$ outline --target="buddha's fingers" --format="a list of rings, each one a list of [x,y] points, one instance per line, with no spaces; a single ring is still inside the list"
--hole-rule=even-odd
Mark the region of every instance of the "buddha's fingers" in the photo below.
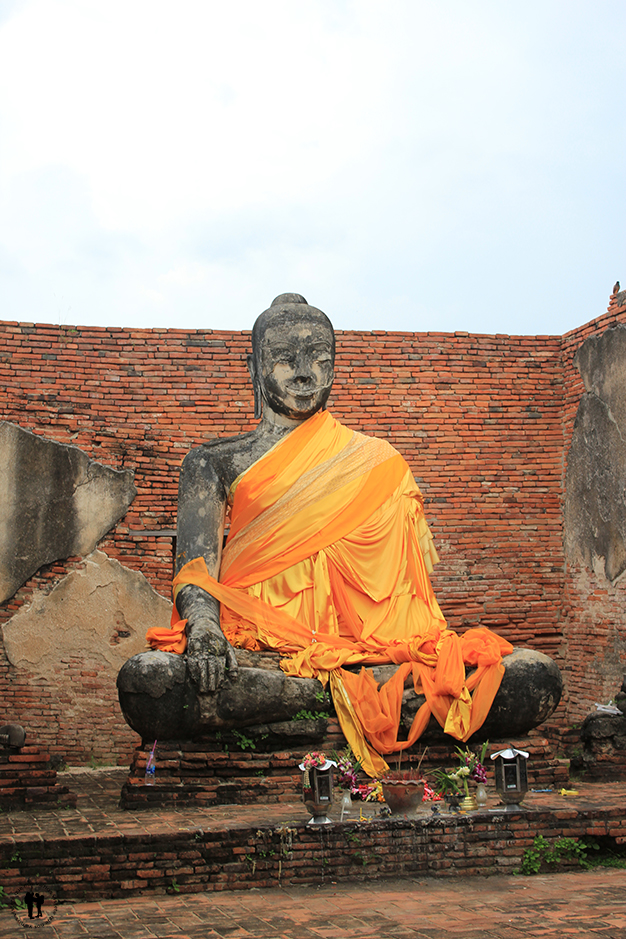
[[[207,693],[209,690],[209,660],[210,656],[202,653],[195,653],[188,656],[187,664],[190,677],[200,693]]]
[[[239,676],[238,667],[238,663],[234,649],[229,644],[226,654],[226,668],[228,672],[228,679],[232,681],[237,681]]]

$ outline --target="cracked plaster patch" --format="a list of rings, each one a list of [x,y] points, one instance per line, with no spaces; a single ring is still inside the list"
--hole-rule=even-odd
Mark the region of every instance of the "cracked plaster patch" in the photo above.
[[[8,422],[0,422],[0,602],[9,598],[43,565],[74,556],[84,556],[93,551],[99,541],[126,513],[136,494],[132,471],[116,470],[92,460],[79,448],[59,443],[32,433]]]
[[[14,615],[2,628],[6,653],[11,664],[47,679],[57,680],[66,669],[68,657],[79,657],[86,667],[110,676],[113,683],[119,669],[128,658],[146,649],[145,632],[151,626],[169,626],[172,604],[157,593],[141,573],[130,570],[100,551],[96,551],[84,560],[84,569],[72,571],[48,594],[43,589],[34,594],[30,606]]]

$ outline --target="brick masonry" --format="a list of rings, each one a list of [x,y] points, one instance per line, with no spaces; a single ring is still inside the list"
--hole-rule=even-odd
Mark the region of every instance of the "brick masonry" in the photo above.
[[[227,735],[195,741],[169,741],[156,746],[156,771],[153,785],[145,785],[145,770],[150,748],[138,747],[133,755],[129,776],[122,787],[120,808],[135,810],[167,806],[196,808],[229,804],[254,805],[298,802],[302,793],[302,774],[299,767],[310,745],[293,750],[263,752],[259,741],[259,749],[248,749],[249,740],[238,740],[236,736]],[[529,788],[558,789],[569,784],[569,760],[557,758],[553,745],[536,730],[527,737],[503,741],[492,741],[486,752],[486,768],[491,782],[495,774],[489,756],[511,745],[529,754],[527,769]],[[431,745],[425,748],[419,745],[402,754],[402,761],[389,757],[391,771],[415,771],[418,763],[422,776],[432,781],[435,768],[458,766],[458,757],[451,746],[445,744]],[[327,735],[318,748],[330,756],[345,746],[335,717],[328,722]],[[368,778],[361,772],[362,782]]]
[[[511,641],[555,655],[563,669],[568,687],[552,728],[580,719],[594,702],[615,694],[614,680],[624,661],[624,589],[589,571],[568,567],[563,551],[563,492],[566,457],[582,384],[571,360],[582,340],[626,319],[626,309],[613,297],[606,314],[563,336],[521,336],[430,333],[338,332],[337,379],[328,408],[349,427],[387,437],[408,460],[424,493],[427,513],[442,560],[433,574],[434,589],[453,628],[487,624]],[[172,567],[178,469],[190,447],[214,437],[239,433],[252,426],[252,394],[245,366],[250,333],[206,330],[134,330],[7,323],[0,324],[0,380],[6,389],[0,417],[61,442],[77,445],[91,457],[114,467],[134,469],[138,494],[127,515],[99,546],[129,568],[142,571],[159,593],[168,597]],[[0,681],[5,719],[20,722],[57,756],[75,765],[92,759],[127,762],[138,738],[122,724],[112,681],[81,670],[81,652],[76,649],[74,697],[62,701],[54,684],[12,667],[4,655],[0,661]],[[68,559],[42,570],[0,609],[2,624],[39,588],[48,589],[81,559]]]
[[[32,809],[44,806],[52,808],[76,806],[77,796],[66,787],[58,783],[56,770],[51,763],[50,754],[36,746],[25,746],[21,748],[0,748],[0,811],[13,811],[17,809]]]
[[[8,896],[23,895],[27,883],[32,882],[46,894],[62,900],[89,900],[152,893],[192,893],[377,879],[387,877],[430,875],[442,876],[508,874],[519,868],[524,853],[539,832],[551,843],[560,837],[601,839],[614,846],[626,844],[626,821],[620,808],[605,806],[577,811],[575,807],[449,815],[352,821],[308,828],[302,821],[269,825],[265,823],[173,831],[82,834],[43,839],[19,834],[0,843],[0,881]],[[576,860],[561,866],[578,867]]]

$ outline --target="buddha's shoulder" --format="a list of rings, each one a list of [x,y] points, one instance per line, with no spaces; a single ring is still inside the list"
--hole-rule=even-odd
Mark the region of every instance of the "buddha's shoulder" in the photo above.
[[[215,438],[207,441],[189,451],[183,461],[184,474],[194,473],[204,477],[216,475],[228,484],[257,460],[270,448],[271,443],[256,431],[256,429],[236,436]]]
[[[197,467],[202,467],[209,464],[221,464],[225,462],[229,462],[234,458],[248,453],[252,454],[256,447],[256,436],[253,430],[239,435],[215,438],[206,441],[190,450],[186,455],[182,463],[186,468]]]
[[[386,458],[396,455],[401,456],[400,452],[387,440],[383,437],[375,435],[365,434],[359,431],[354,431],[353,438],[353,445],[361,447],[368,452],[374,452]]]

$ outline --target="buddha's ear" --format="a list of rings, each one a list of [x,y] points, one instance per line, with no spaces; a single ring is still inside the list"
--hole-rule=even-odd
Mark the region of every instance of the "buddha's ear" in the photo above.
[[[261,388],[256,366],[255,358],[253,354],[249,354],[247,357],[247,364],[253,385],[254,395],[254,415],[255,419],[260,419],[262,415],[262,395]]]

